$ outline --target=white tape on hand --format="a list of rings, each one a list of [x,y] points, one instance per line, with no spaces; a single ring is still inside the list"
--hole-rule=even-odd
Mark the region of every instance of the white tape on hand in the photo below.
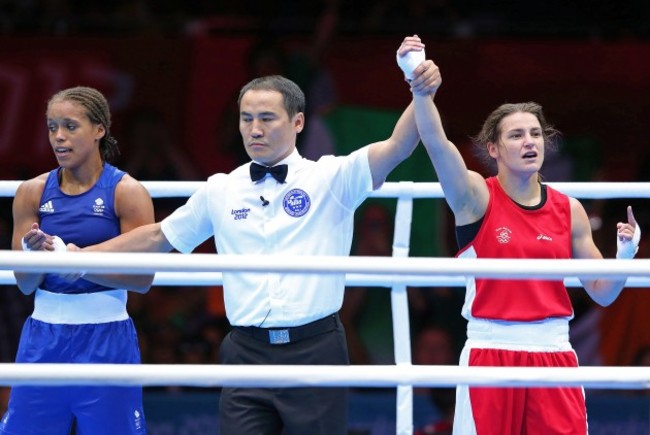
[[[67,246],[63,240],[57,236],[53,236],[53,242],[54,252],[64,252],[68,251]],[[75,273],[68,273],[60,274],[70,280],[74,280],[82,278],[86,275],[86,271],[83,271]]]
[[[22,240],[21,241],[22,249],[25,251],[31,251],[33,250],[30,245],[27,244],[24,237],[20,239]],[[39,229],[36,234],[36,236],[38,236],[39,240],[44,235],[42,231]],[[34,250],[39,250],[37,249],[36,249]]]
[[[617,236],[617,248],[616,259],[632,259],[637,253],[641,235],[641,230],[639,225],[637,224],[631,240],[622,240]]]
[[[407,52],[404,56],[396,55],[398,65],[402,70],[408,80],[412,80],[413,76],[413,72],[421,63],[425,61],[425,52],[423,48],[421,51],[411,51]]]
[[[63,252],[67,251],[67,247],[63,240],[59,237],[54,235],[53,239],[53,243],[54,251],[57,252]]]

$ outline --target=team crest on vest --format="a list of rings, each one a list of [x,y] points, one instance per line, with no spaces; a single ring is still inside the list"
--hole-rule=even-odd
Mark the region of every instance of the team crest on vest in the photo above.
[[[311,200],[309,196],[306,192],[301,189],[292,189],[284,196],[283,201],[283,207],[286,213],[293,217],[300,217],[306,214],[310,208],[311,204]]]
[[[502,244],[505,244],[509,242],[511,238],[511,234],[512,232],[509,228],[505,227],[501,227],[496,229],[496,237],[498,242]]]
[[[93,213],[96,215],[101,215],[104,213],[105,209],[105,205],[103,199],[99,197],[95,199],[93,207]]]

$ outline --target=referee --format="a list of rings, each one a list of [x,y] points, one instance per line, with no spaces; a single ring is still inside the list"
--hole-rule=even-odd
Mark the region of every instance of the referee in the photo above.
[[[411,154],[419,141],[412,105],[405,110],[388,139],[365,146],[347,156],[325,156],[315,162],[301,157],[296,148],[297,135],[305,128],[305,98],[301,88],[283,76],[267,76],[252,80],[241,89],[238,101],[240,112],[239,126],[245,148],[252,161],[237,168],[228,174],[216,173],[179,208],[161,222],[142,227],[98,245],[84,249],[91,251],[190,252],[212,235],[219,253],[246,255],[323,255],[346,256],[350,254],[355,210],[373,190],[382,185],[390,171]],[[226,314],[233,328],[221,345],[220,356],[222,364],[349,365],[345,333],[338,314],[344,296],[345,274],[296,274],[228,272],[223,274]],[[219,408],[220,431],[222,435],[262,434],[329,435],[347,433],[347,388],[223,388]],[[440,78],[426,60],[415,68],[410,85],[413,93],[427,93]]]

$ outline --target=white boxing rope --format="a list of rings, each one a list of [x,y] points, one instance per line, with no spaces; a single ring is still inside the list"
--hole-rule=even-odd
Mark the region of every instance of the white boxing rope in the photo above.
[[[464,276],[430,276],[398,275],[387,277],[385,275],[346,273],[346,287],[364,287],[368,286],[390,288],[397,284],[405,285],[411,287],[464,287],[466,284]],[[219,272],[195,272],[191,273],[181,272],[156,272],[152,286],[177,286],[181,285],[196,286],[208,286],[223,285],[223,274]],[[628,277],[625,287],[630,288],[645,288],[650,287],[650,278],[644,277]],[[16,281],[13,272],[9,270],[0,270],[0,285],[15,285]],[[564,284],[568,287],[583,287],[578,278],[564,278]]]
[[[150,195],[154,198],[187,197],[193,194],[205,181],[143,181],[143,186],[149,191]],[[18,187],[24,181],[20,180],[0,180],[0,197],[13,197]]]
[[[599,277],[623,279],[629,276],[650,277],[650,259],[633,259],[627,260],[603,259],[487,259],[416,257],[335,256],[257,255],[150,253],[94,252],[57,252],[0,250],[0,270],[60,272],[71,272],[82,270],[92,273],[114,273],[141,274],[159,271],[191,273],[200,272],[311,273],[357,273],[383,275],[416,275],[425,277],[442,276],[472,276],[483,278],[537,279],[562,279],[566,277],[592,278]]]
[[[650,182],[549,182],[548,185],[570,196],[580,199],[601,199],[624,198],[650,198]],[[412,192],[413,198],[442,198],[445,197],[439,182],[419,182],[414,184]],[[371,197],[397,197],[400,191],[399,182],[386,182],[382,188],[372,193]]]
[[[391,290],[391,309],[395,364],[409,367],[411,364],[411,340],[407,287],[400,283],[394,283]],[[413,202],[412,194],[414,183],[410,182],[399,182],[399,188],[395,219],[392,252],[393,258],[405,258],[409,257]],[[408,435],[413,433],[413,385],[398,385],[396,401],[396,435]]]
[[[580,199],[612,199],[617,198],[621,199],[630,198],[650,198],[650,182],[550,182],[548,185],[565,194]]]
[[[396,284],[402,284],[411,287],[428,287],[432,286],[443,287],[464,287],[466,283],[464,276],[420,276],[408,275],[392,276],[387,279],[386,275],[346,273],[346,286],[353,287],[367,287],[365,286],[391,288]],[[198,286],[208,286],[223,285],[223,274],[219,272],[195,272],[191,273],[179,272],[156,272],[152,286],[177,286],[181,285]],[[643,288],[650,287],[650,278],[642,277],[628,277],[625,288]],[[16,283],[13,272],[9,270],[0,270],[0,285],[15,285]],[[577,278],[565,278],[564,282],[566,287],[583,287]]]
[[[603,389],[650,389],[650,367],[585,367],[569,368],[547,367],[498,367],[375,365],[343,366],[321,365],[256,365],[254,371],[248,365],[197,365],[185,364],[177,365],[155,364],[56,364],[2,363],[0,367],[0,386],[29,385],[83,385],[148,386],[245,387],[328,387],[341,386],[382,388],[409,385],[428,387],[454,387],[458,385],[511,387],[538,386],[570,386]]]
[[[370,274],[346,273],[346,287],[364,287],[368,286],[382,288],[391,288],[397,284],[405,285],[411,287],[464,287],[466,284],[464,276],[450,276],[438,275],[434,276],[398,275],[388,277],[384,275]],[[153,286],[177,286],[181,285],[198,286],[208,286],[223,285],[223,274],[219,272],[156,272],[153,282]],[[625,288],[645,288],[650,287],[650,277],[629,277],[626,282]],[[15,285],[16,281],[13,272],[9,270],[0,270],[0,285]],[[564,278],[564,284],[568,287],[583,287],[578,278]]]
[[[650,198],[650,182],[551,182],[547,184],[566,194],[577,198],[590,199],[635,198]],[[153,198],[168,197],[188,197],[201,186],[204,181],[141,181],[144,186]],[[412,191],[413,198],[443,198],[444,194],[439,183],[435,182],[419,182],[414,184]],[[386,182],[381,188],[371,193],[371,197],[397,197],[400,190],[399,182]],[[0,197],[13,197],[17,188],[23,180],[0,180]]]

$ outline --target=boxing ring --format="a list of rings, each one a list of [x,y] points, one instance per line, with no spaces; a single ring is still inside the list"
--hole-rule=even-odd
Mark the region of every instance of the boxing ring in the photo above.
[[[96,273],[157,273],[153,285],[217,285],[222,283],[222,272],[345,273],[347,286],[371,286],[391,288],[391,295],[395,365],[377,366],[254,366],[204,365],[0,364],[0,385],[86,385],[90,384],[211,387],[216,386],[265,387],[339,386],[397,388],[396,434],[413,433],[413,386],[454,387],[459,384],[489,386],[580,386],[603,389],[650,389],[650,367],[590,367],[568,368],[421,366],[411,365],[411,354],[407,286],[464,286],[464,277],[564,279],[568,287],[580,286],[578,279],[587,277],[628,278],[627,287],[650,287],[650,260],[506,260],[408,257],[413,203],[414,199],[443,198],[439,183],[387,183],[370,196],[397,199],[392,257],[300,257],[240,256],[209,254],[98,253],[61,253],[55,256],[45,252],[0,251],[0,285],[15,284],[12,271],[70,272],[80,270]],[[553,187],[571,196],[583,199],[650,198],[650,183],[548,183]],[[154,198],[187,197],[199,187],[202,182],[142,182]],[[0,196],[12,197],[20,181],[0,181]]]

